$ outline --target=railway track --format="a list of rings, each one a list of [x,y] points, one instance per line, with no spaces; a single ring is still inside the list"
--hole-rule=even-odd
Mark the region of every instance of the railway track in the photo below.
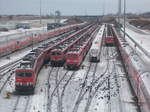
[[[94,83],[94,79],[91,84],[91,88],[89,89],[89,93],[86,104],[84,111],[84,112],[88,112],[93,99],[95,96],[98,90],[102,87],[104,83],[106,83],[109,79],[110,73],[111,75],[113,71],[110,72],[109,68],[110,69],[111,69],[109,65],[108,67],[104,73],[99,77],[98,78],[98,80],[96,80],[96,82],[98,82],[99,79],[100,80],[102,78],[104,79],[100,81],[99,82],[99,83]],[[111,60],[112,57],[110,56],[113,54],[113,52],[111,52],[112,54],[110,55],[106,55],[108,56],[107,59]],[[108,62],[108,66],[110,63],[111,62]],[[110,49],[111,50],[111,48],[107,48],[109,49],[107,51]],[[109,101],[109,96],[108,99]],[[109,53],[108,51],[107,53]]]
[[[56,86],[56,92],[58,100],[58,104],[57,108],[58,112],[60,112],[61,111],[60,100],[59,85],[59,69],[56,74],[55,82]],[[63,79],[65,76],[64,74]],[[67,74],[67,73],[68,72],[64,73]],[[54,91],[55,93],[55,88]],[[58,86],[57,87],[57,85],[58,85]]]
[[[122,112],[123,112],[123,106],[121,100],[120,91],[119,93],[120,89],[119,91],[120,85],[119,86],[120,82],[120,81],[117,79],[121,77],[117,77],[120,76],[117,74],[119,74],[116,63],[116,60],[113,61],[114,69],[114,78],[116,87],[116,91],[118,95],[117,95],[119,102],[119,111]]]
[[[111,54],[109,55],[110,61],[112,68],[111,70],[113,71],[108,71],[108,85],[107,83],[108,89],[108,107],[107,111],[110,112],[115,112],[113,111],[117,112],[121,112],[123,111],[122,107],[121,100],[119,92],[119,86],[118,77],[117,77],[119,73],[117,71],[117,66],[116,68],[117,64],[116,66],[117,60],[117,52],[116,48],[111,48],[110,51],[111,49]],[[116,55],[113,55],[114,54]]]
[[[91,102],[96,93],[101,86],[105,81],[101,82],[103,83],[99,85],[98,83],[99,83],[99,80],[104,77],[106,73],[109,68],[109,62],[107,59],[107,66],[105,70],[102,74],[97,77],[96,78],[97,65],[99,64],[95,63],[90,63],[90,65],[86,74],[82,87],[80,91],[74,107],[72,112],[77,112],[78,110],[78,108],[81,102],[87,93],[88,93],[88,96],[86,104],[84,111],[84,112],[88,112],[89,108],[91,104]],[[105,55],[106,57],[106,54],[104,54],[105,51],[108,51],[108,47],[106,50],[105,47],[103,47],[102,50],[101,57]],[[90,72],[92,72],[92,79],[89,79],[88,77]],[[92,71],[91,67],[94,68]],[[97,84],[98,84],[98,86],[96,86]],[[105,52],[107,53],[109,52]]]
[[[87,98],[86,106],[84,110],[84,112],[88,112],[88,110],[90,106],[92,99],[93,95],[92,97],[92,85],[94,82],[97,68],[97,64],[96,62],[94,69],[94,71],[92,77],[91,85],[89,91],[88,100]]]
[[[10,62],[8,66],[8,63],[7,66],[5,66],[1,67],[0,72],[1,73],[0,78],[0,93],[1,93],[7,83],[11,78],[13,75],[15,70],[18,66],[19,62],[20,64],[21,59],[17,60],[11,63]]]
[[[63,78],[63,79],[66,80],[63,86],[61,84],[62,88],[62,92],[61,89],[60,91],[58,86],[56,91],[58,92],[57,93],[58,103],[57,108],[58,112],[62,112],[63,110],[63,100],[66,88],[69,83],[75,74],[75,71],[72,72],[71,70],[69,77],[68,74],[70,73],[66,72],[65,74]],[[67,78],[66,75],[67,77],[68,75],[68,79],[66,79],[64,79],[66,77]],[[56,78],[58,76],[57,74]],[[58,80],[55,81],[58,82]],[[56,84],[58,84],[57,82]],[[60,84],[59,83],[59,85],[60,85]]]
[[[22,59],[19,59],[13,62],[11,62],[5,65],[0,67],[0,73],[2,73],[7,70],[10,71],[8,69],[12,67],[17,65],[20,61]]]
[[[60,96],[58,96],[59,94],[59,88],[58,90],[59,86],[59,85],[63,79],[67,73],[67,71],[63,76],[63,78],[61,78],[58,82],[58,75],[60,67],[55,67],[57,68],[53,68],[53,71],[56,71],[53,73],[54,72],[50,72],[48,82],[50,86],[51,78],[51,76],[54,75],[56,76],[54,76],[55,86],[52,92],[51,91],[49,88],[48,93],[48,98],[49,100],[47,106],[48,104],[47,108],[48,106],[47,112],[51,112],[51,107],[53,99],[54,96],[56,91],[58,92],[56,93],[58,97]],[[51,92],[51,94],[49,93]],[[58,99],[59,101],[59,97]]]
[[[75,74],[75,70],[73,73],[72,72],[69,78],[66,82],[63,87],[63,89],[60,96],[60,105],[61,111],[59,112],[62,112],[63,106],[63,102],[65,91],[69,83]]]
[[[88,69],[86,74],[85,74],[83,82],[81,86],[82,86],[78,95],[78,97],[75,104],[72,112],[77,112],[80,104],[86,94],[89,93],[85,109],[84,108],[84,112],[86,112],[88,111],[91,104],[93,98],[99,89],[108,79],[108,77],[105,77],[105,75],[107,72],[109,68],[109,59],[107,59],[107,66],[105,70],[102,74],[97,77],[95,76],[97,67],[97,64],[95,63],[90,63],[90,65]],[[52,109],[52,105],[53,99],[56,95],[57,99],[57,110],[58,112],[62,112],[63,110],[63,100],[66,88],[73,76],[74,76],[75,72],[72,72],[72,73],[68,79],[67,79],[65,84],[63,85],[62,90],[60,90],[60,86],[62,86],[62,81],[65,80],[66,75],[67,77],[68,72],[63,73],[63,75],[61,72],[61,78],[60,76],[60,72],[59,74],[60,68],[52,68],[52,70],[50,70],[48,81],[48,82],[50,86],[51,78],[52,74],[55,74],[55,78],[53,78],[55,84],[55,88],[54,86],[53,91],[48,90],[48,101],[47,108],[48,106],[47,112],[52,112],[51,107]],[[104,56],[108,55],[109,51],[109,48],[107,48],[103,50],[105,51],[103,52],[107,51],[106,55]],[[92,73],[92,77],[90,80],[89,77],[89,73]],[[102,77],[104,80],[101,81]],[[114,53],[110,54],[113,55],[113,54]],[[109,58],[111,57],[106,57]],[[50,93],[51,91],[51,95]]]
[[[17,60],[13,62],[9,63],[4,66],[3,65],[0,69],[0,74],[1,72],[0,76],[0,80],[7,74],[10,72],[14,71],[18,66],[18,65],[21,61],[21,59]]]
[[[19,111],[24,112],[28,112],[29,105],[30,99],[31,96],[17,96],[17,97],[16,101],[12,110],[12,112],[21,112]]]
[[[84,111],[84,112],[88,112],[93,99],[95,96],[97,92],[106,81],[107,81],[108,77],[106,76],[107,74],[108,69],[109,71],[109,60],[107,66],[107,67],[105,71],[103,71],[105,72],[101,74],[100,77],[95,78],[94,76],[93,79],[91,83],[91,85],[89,89],[89,93],[86,104]],[[105,53],[108,53],[108,49],[109,51],[108,47],[106,50],[107,52]],[[95,75],[96,73],[96,69],[94,73]],[[101,80],[102,79],[104,80]]]
[[[1,93],[7,83],[10,79],[12,77],[13,73],[9,73],[11,74],[9,75],[8,76],[4,82],[1,81],[2,84],[0,86],[0,93]]]
[[[90,71],[92,66],[92,63],[90,63],[89,67],[86,73],[85,72],[85,76],[82,83],[81,88],[79,93],[75,104],[73,108],[73,111],[71,112],[77,112],[80,102],[82,97],[81,97],[84,92],[85,90],[86,92],[86,87],[89,74]]]
[[[56,96],[58,100],[57,103],[58,103],[57,108],[58,112],[61,112],[62,110],[62,101],[65,90],[68,84],[71,80],[75,73],[75,71],[66,71],[63,73],[59,73],[60,70],[61,72],[62,67],[55,67],[57,68],[52,68],[49,73],[48,80],[48,85],[50,85],[52,84],[50,84],[51,80],[51,79],[55,81],[54,84],[55,82],[55,86],[52,91],[50,90],[51,88],[50,86],[48,87],[49,89],[47,95],[48,93],[48,99],[47,108],[47,112],[52,112],[51,108],[54,97]],[[63,89],[61,92],[59,89],[62,82],[64,81],[66,80],[66,82],[63,87]],[[56,75],[54,77],[56,78],[52,79],[52,75]],[[69,79],[66,79],[64,78],[66,77],[69,76]],[[69,74],[71,75],[68,75]],[[61,76],[63,77],[60,77]]]

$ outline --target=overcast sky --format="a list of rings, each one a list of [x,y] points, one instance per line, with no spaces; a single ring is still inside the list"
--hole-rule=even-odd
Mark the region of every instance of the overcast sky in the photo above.
[[[102,15],[103,13],[107,14],[108,13],[116,13],[118,9],[118,0],[41,0],[42,2],[42,14],[48,14],[53,13],[57,10],[60,10],[63,16],[64,15]],[[39,14],[40,6],[40,0],[0,0],[0,14]],[[150,11],[150,0],[126,0],[127,2],[127,11],[130,12],[138,13]]]

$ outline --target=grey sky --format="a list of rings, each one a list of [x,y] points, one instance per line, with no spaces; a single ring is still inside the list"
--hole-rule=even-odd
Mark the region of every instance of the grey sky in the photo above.
[[[61,11],[63,15],[88,15],[98,15],[104,13],[102,12],[109,13],[116,13],[118,9],[117,4],[118,6],[118,0],[42,0],[42,13],[45,14],[49,14],[55,12],[55,10],[59,10]],[[0,14],[39,14],[40,0],[0,0]],[[128,12],[134,12],[139,13],[143,12],[150,11],[150,0],[126,0],[127,2],[127,6]]]

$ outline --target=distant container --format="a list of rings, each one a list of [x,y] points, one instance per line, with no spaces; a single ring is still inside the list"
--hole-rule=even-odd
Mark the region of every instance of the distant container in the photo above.
[[[67,24],[57,23],[48,23],[47,26],[47,30],[55,29],[56,28],[61,27],[66,25]]]
[[[16,29],[22,28],[25,29],[30,29],[31,27],[31,23],[27,22],[20,22],[22,23],[17,23],[16,25]]]
[[[15,24],[10,22],[0,22],[0,31],[6,31],[15,29]]]

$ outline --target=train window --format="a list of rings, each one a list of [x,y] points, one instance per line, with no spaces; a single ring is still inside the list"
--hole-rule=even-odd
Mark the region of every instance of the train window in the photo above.
[[[56,52],[52,52],[51,55],[61,55],[61,53]]]
[[[49,54],[53,55],[57,55],[56,54],[55,52],[53,52]]]
[[[26,75],[26,77],[31,77],[32,75],[32,73],[25,73]]]
[[[17,73],[16,76],[19,77],[31,77],[32,75],[32,73],[28,72],[19,72],[21,73]]]

